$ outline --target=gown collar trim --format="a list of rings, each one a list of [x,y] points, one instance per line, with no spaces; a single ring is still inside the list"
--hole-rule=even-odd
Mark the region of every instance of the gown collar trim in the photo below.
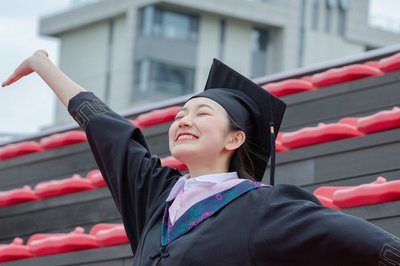
[[[208,185],[221,183],[229,180],[238,179],[237,172],[227,172],[229,173],[212,174],[204,175],[193,178],[189,178],[189,174],[182,176],[175,184],[166,200],[167,202],[174,200],[181,189],[183,188],[185,193],[186,192],[196,187],[201,186],[208,186]]]
[[[195,204],[189,209],[172,225],[171,221],[169,218],[169,213],[168,211],[173,201],[168,201],[165,208],[162,222],[161,235],[161,246],[164,247],[173,241],[186,233],[217,212],[232,201],[251,190],[262,187],[271,187],[270,185],[266,185],[258,182],[254,182],[246,180],[231,188],[213,195]]]

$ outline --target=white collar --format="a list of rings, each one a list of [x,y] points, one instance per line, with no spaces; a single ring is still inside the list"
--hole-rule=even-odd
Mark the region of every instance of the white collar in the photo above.
[[[224,182],[230,180],[234,179],[238,179],[238,177],[237,172],[231,172],[227,173],[213,174],[204,175],[193,178],[189,178],[189,174],[187,174],[183,176],[176,182],[171,191],[166,201],[172,201],[183,187],[184,191],[184,192],[188,191],[193,188],[198,186],[205,185],[210,185],[208,184],[213,183],[215,184]]]

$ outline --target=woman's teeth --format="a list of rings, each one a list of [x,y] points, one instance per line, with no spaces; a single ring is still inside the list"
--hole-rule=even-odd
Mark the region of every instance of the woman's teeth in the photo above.
[[[191,140],[196,139],[196,137],[192,135],[180,135],[177,140]]]

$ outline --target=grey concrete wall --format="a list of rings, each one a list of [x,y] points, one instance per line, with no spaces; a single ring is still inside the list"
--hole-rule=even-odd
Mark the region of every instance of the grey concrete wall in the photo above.
[[[221,18],[220,16],[213,14],[205,13],[200,16],[199,25],[197,54],[197,63],[195,75],[195,91],[199,92],[203,91],[205,86],[211,63],[214,58],[218,58],[218,55],[220,47],[220,30],[219,25]]]
[[[223,59],[226,64],[230,66],[234,69],[246,76],[251,76],[251,43],[252,45],[251,35],[253,26],[252,23],[247,22],[229,18],[226,21],[225,40],[223,52]]]
[[[361,43],[351,42],[338,35],[334,33],[328,34],[321,32],[307,31],[305,40],[304,45],[304,56],[303,63],[304,61],[304,66],[316,64],[320,62],[342,57],[355,54],[361,53],[365,51],[365,46]]]
[[[133,49],[134,35],[136,33],[131,30],[136,24],[136,10],[129,9],[126,14],[114,17],[113,22],[114,23],[112,37],[112,44],[108,66],[110,73],[108,104],[117,111],[125,110],[131,106],[130,96],[132,93],[132,89],[131,85],[133,81],[133,67],[132,58],[134,53]],[[97,56],[103,56],[101,53]]]

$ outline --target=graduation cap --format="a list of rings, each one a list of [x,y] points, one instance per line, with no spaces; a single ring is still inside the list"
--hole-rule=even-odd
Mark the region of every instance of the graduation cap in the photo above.
[[[275,148],[275,139],[280,127],[286,105],[283,101],[274,96],[264,89],[228,66],[214,58],[204,91],[193,97],[205,97],[213,100],[220,104],[240,127],[244,130],[249,147],[252,152],[250,158],[254,168],[254,178],[259,181],[262,180],[270,155],[271,157],[271,165],[270,184],[274,186]]]

